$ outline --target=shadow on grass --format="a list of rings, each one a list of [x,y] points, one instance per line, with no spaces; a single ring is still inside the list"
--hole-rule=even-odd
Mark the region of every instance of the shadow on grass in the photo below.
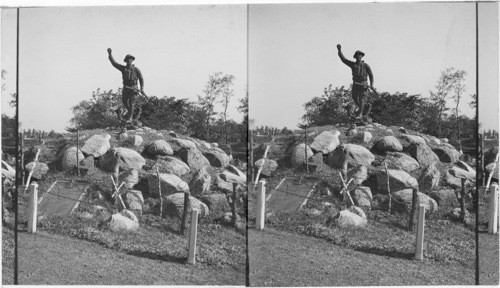
[[[414,255],[413,253],[397,251],[388,251],[380,248],[372,247],[352,247],[353,250],[360,252],[372,254],[381,256],[385,256],[389,257],[396,258],[411,260],[413,259]]]
[[[181,257],[168,254],[159,254],[151,252],[128,251],[127,251],[125,253],[128,255],[145,258],[153,260],[157,260],[181,264],[185,264],[187,261],[187,257]]]

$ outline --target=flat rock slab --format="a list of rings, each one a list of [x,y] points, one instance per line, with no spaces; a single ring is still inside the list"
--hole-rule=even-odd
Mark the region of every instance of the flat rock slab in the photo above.
[[[63,181],[58,181],[48,193],[45,193],[41,202],[38,206],[38,216],[47,215],[65,216],[70,214],[77,208],[89,185],[88,183],[69,182]]]
[[[300,184],[298,183],[296,178],[285,178],[285,180],[279,185],[271,191],[271,195],[268,200],[266,204],[266,210],[278,212],[295,212],[300,210],[300,208],[306,204],[309,196],[311,195],[316,181],[306,179],[302,179]]]

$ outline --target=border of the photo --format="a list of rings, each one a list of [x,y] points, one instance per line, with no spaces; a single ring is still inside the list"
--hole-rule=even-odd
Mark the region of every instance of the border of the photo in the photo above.
[[[173,5],[212,5],[235,4],[247,5],[264,4],[307,4],[330,3],[434,3],[458,3],[462,2],[475,3],[476,27],[476,114],[476,130],[479,136],[479,50],[479,40],[478,3],[497,3],[500,16],[500,2],[496,1],[439,0],[428,0],[424,1],[404,0],[395,1],[385,0],[372,1],[362,0],[290,0],[276,0],[272,1],[258,0],[248,0],[244,1],[230,0],[214,0],[210,1],[206,0],[149,0],[145,1],[131,0],[90,0],[86,1],[80,0],[2,0],[0,3],[0,9],[9,8],[49,7],[66,6],[85,7],[92,6],[96,7],[113,6],[150,6]],[[478,228],[479,220],[476,213],[475,241],[476,243],[476,275],[475,279],[476,285],[479,285],[479,235]],[[248,236],[247,238],[247,250],[246,285],[249,285],[248,272]],[[15,259],[17,268],[17,229],[15,229]],[[16,95],[18,95],[18,67],[16,67]],[[16,129],[18,130],[18,121],[19,109],[16,105]],[[478,193],[475,194],[475,210],[478,211]],[[479,188],[478,176],[476,173],[476,192]],[[476,154],[478,153],[479,141],[477,137],[476,144]],[[16,209],[15,216],[15,223],[17,223],[18,216]],[[479,164],[476,160],[476,171],[479,171]],[[14,269],[15,277],[17,280],[17,269]],[[17,44],[16,59],[19,53]],[[18,138],[16,136],[16,146],[18,146]],[[198,286],[182,286],[185,287],[200,287]],[[248,57],[247,55],[247,72],[248,70]],[[247,8],[247,22],[249,17]],[[247,75],[247,81],[246,85],[248,85],[248,72]],[[81,284],[74,287],[83,287]],[[16,21],[20,21],[18,16]],[[15,204],[17,208],[17,198]],[[500,68],[500,59],[498,65]],[[500,80],[498,86],[500,89]],[[11,285],[2,285],[8,287]],[[0,242],[2,236],[0,234]],[[18,161],[16,156],[16,162]]]

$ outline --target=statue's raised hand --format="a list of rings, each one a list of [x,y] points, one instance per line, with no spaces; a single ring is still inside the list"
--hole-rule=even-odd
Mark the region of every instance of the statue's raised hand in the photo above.
[[[337,44],[337,48],[340,52],[341,48],[341,45],[339,44]]]
[[[112,49],[110,48],[107,49],[108,54],[111,54],[112,53]]]

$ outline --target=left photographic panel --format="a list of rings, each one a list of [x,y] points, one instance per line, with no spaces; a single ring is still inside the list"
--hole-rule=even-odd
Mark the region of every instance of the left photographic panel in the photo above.
[[[16,152],[20,161],[17,185],[3,181],[3,210],[3,284],[42,285],[219,285],[245,286],[246,282],[246,235],[247,89],[247,5],[191,5],[187,6],[82,7],[45,7],[2,10],[2,177],[5,163],[14,168]],[[17,229],[18,265],[14,267],[14,229]],[[18,221],[15,225],[13,203],[18,200]],[[14,128],[16,104],[19,109],[18,131]],[[17,81],[18,103],[12,101]],[[14,140],[16,135],[20,141],[17,147]],[[16,80],[16,64],[20,69]]]

